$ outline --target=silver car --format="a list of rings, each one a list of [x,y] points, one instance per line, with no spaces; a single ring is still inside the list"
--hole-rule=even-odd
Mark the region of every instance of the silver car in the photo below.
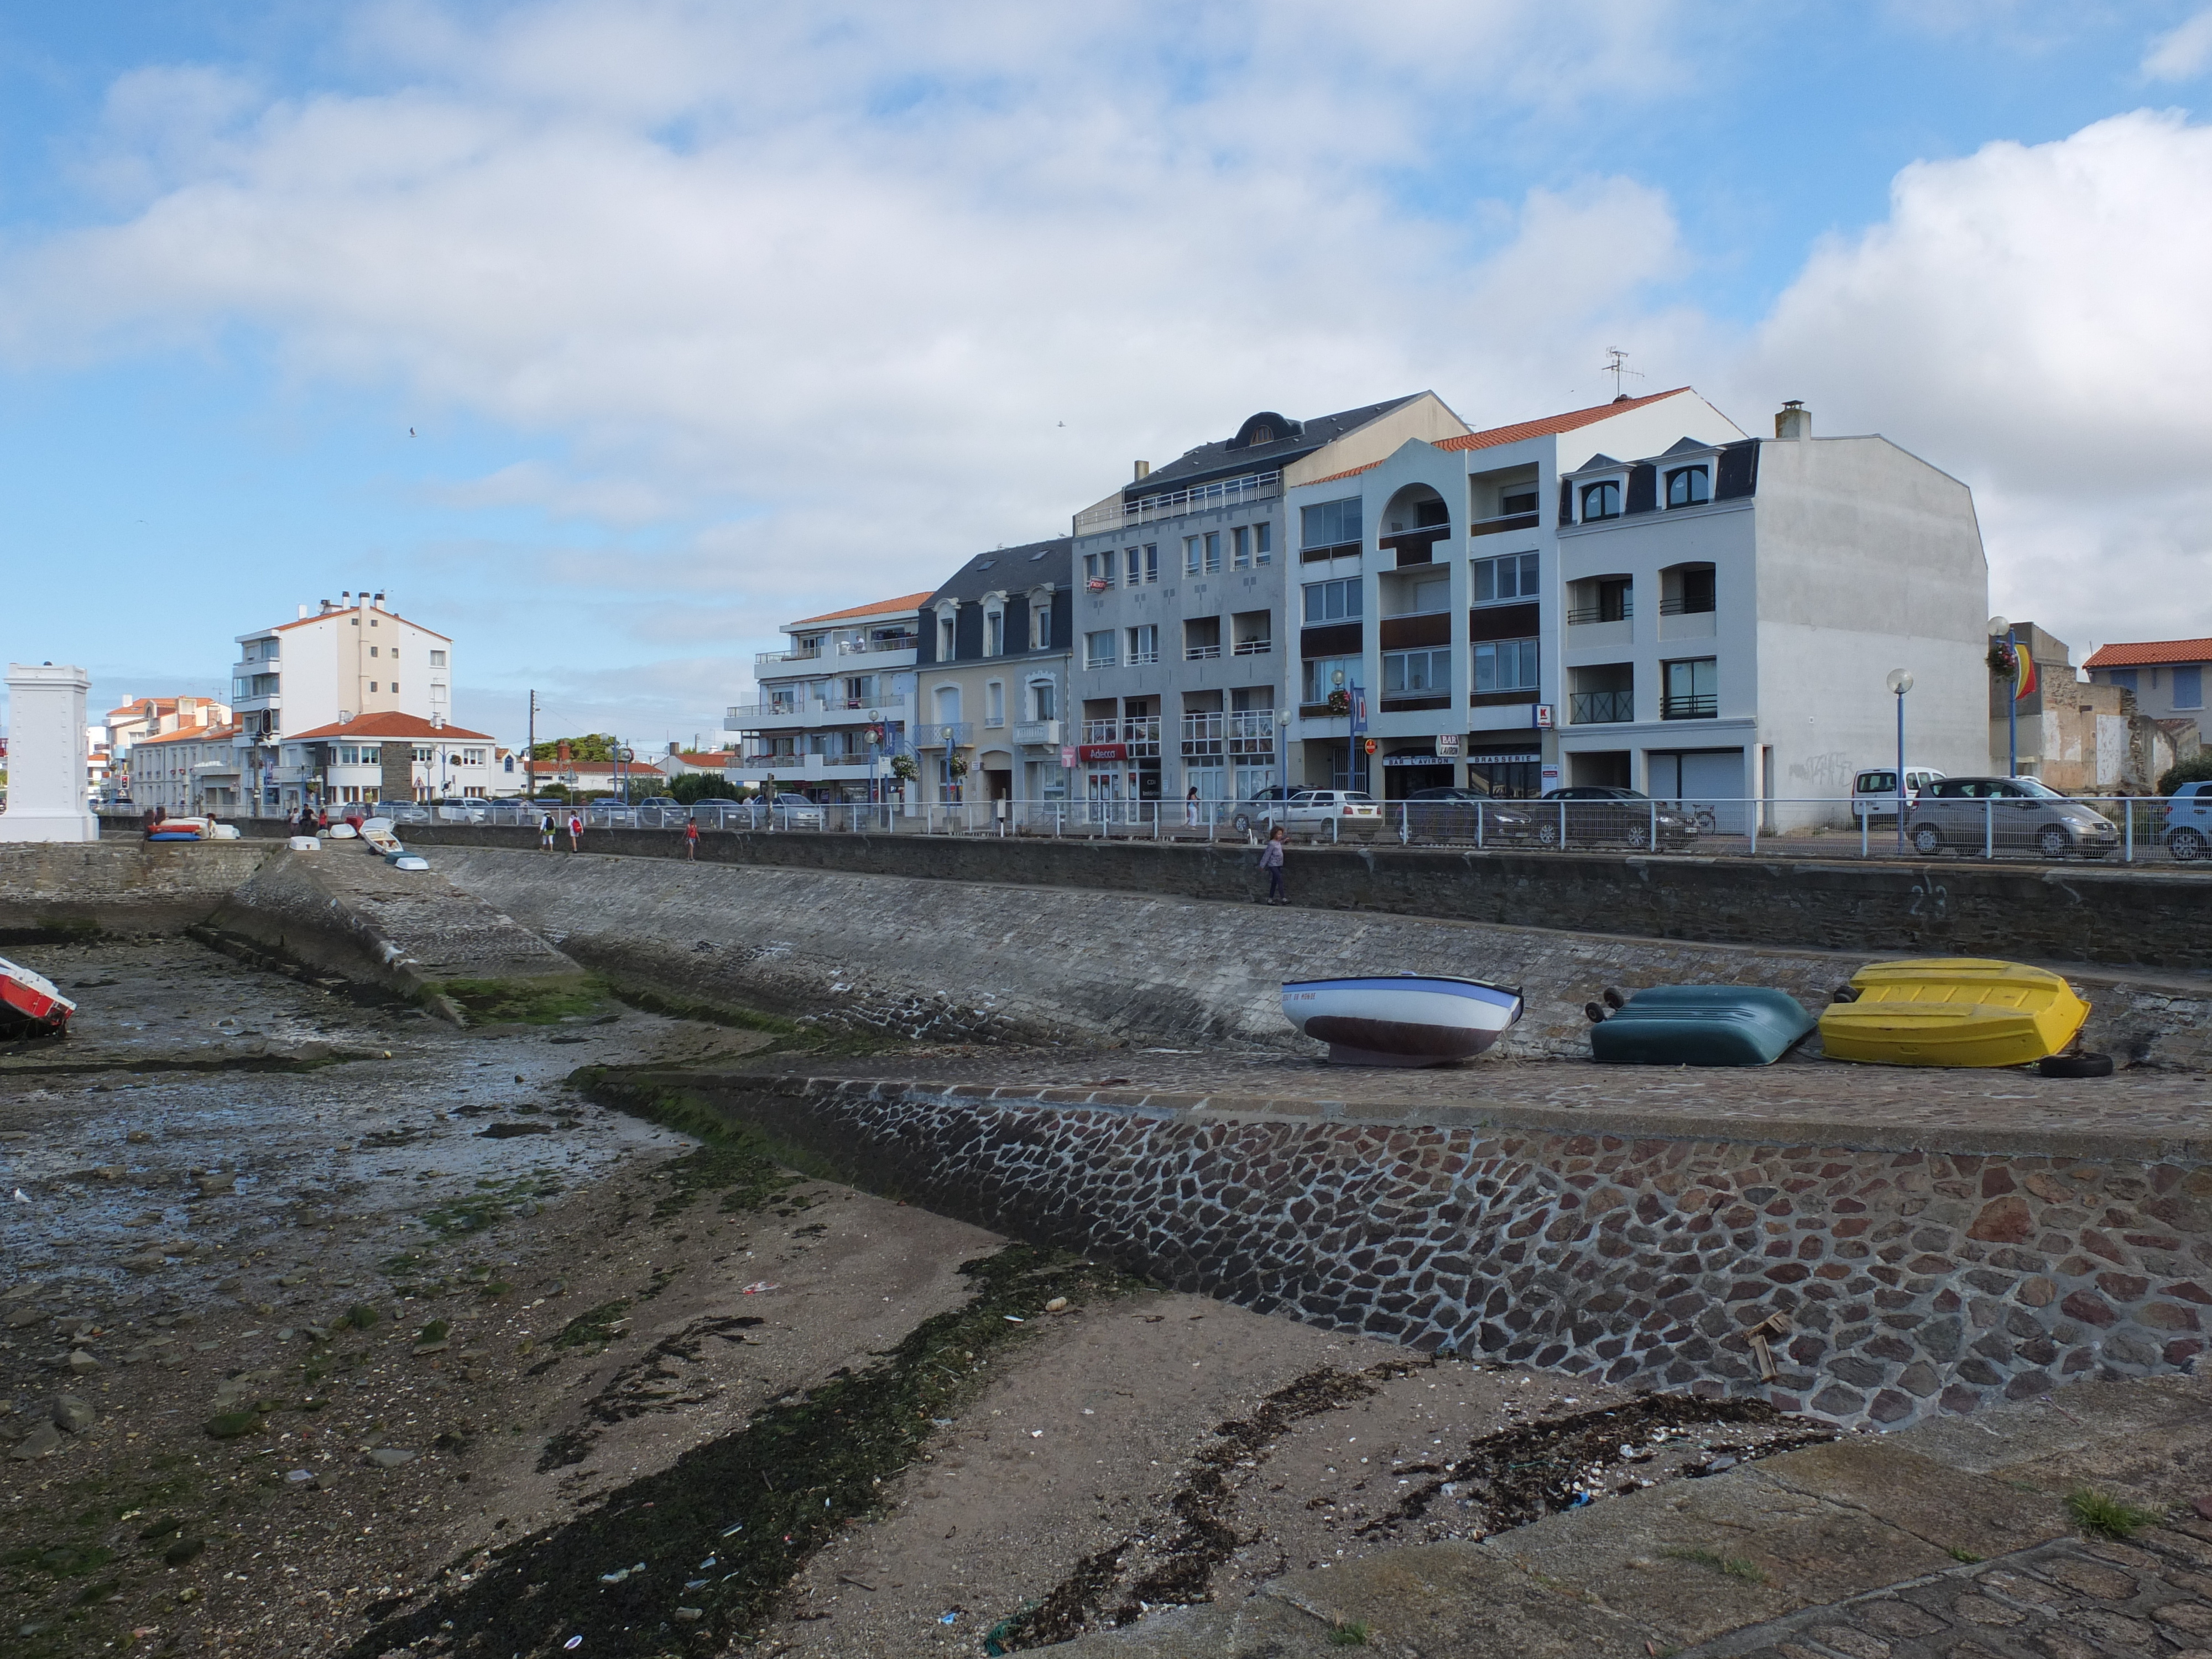
[[[2087,805],[2060,794],[2034,778],[1952,777],[1933,781],[1909,807],[1906,834],[1915,851],[1926,857],[1948,850],[1966,854],[2033,852],[2053,861],[2072,854],[2088,859],[2104,858],[2118,847],[2121,833],[2112,822]]]

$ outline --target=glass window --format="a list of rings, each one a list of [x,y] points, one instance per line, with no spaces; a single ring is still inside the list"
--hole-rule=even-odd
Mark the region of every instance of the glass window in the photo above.
[[[1533,514],[1538,511],[1539,495],[1532,486],[1510,486],[1501,494],[1500,507],[1501,516],[1513,516]]]
[[[1382,659],[1384,695],[1414,695],[1428,692],[1448,692],[1449,688],[1449,653],[1447,648],[1385,653]]]
[[[1124,586],[1133,586],[1139,585],[1140,579],[1140,549],[1131,546],[1124,550]]]
[[[988,684],[986,689],[986,724],[993,726],[1002,726],[1005,722],[1005,700],[1003,683],[994,681]]]
[[[1199,536],[1194,535],[1183,538],[1184,570],[1186,576],[1200,574],[1201,539]]]
[[[1145,582],[1157,583],[1159,573],[1158,551],[1157,544],[1147,544],[1144,548]]]
[[[2172,707],[2177,709],[2198,709],[2203,707],[2202,666],[2197,665],[2175,666],[2172,671]]]
[[[1480,642],[1473,647],[1474,691],[1477,693],[1537,690],[1539,684],[1540,651],[1537,638]]]
[[[1358,543],[1362,540],[1362,499],[1356,496],[1306,507],[1302,509],[1302,545],[1307,549]]]
[[[1360,617],[1362,583],[1358,576],[1304,585],[1304,621],[1307,625]]]
[[[988,655],[1003,654],[1005,647],[1004,632],[1004,616],[1002,611],[994,610],[987,612],[985,617],[984,653]]]
[[[447,654],[445,650],[433,648],[429,653],[431,667],[443,667],[448,665]],[[275,654],[273,644],[266,654],[273,658]]]
[[[1242,569],[1249,568],[1250,562],[1249,527],[1238,526],[1231,530],[1231,568]]]
[[[1208,574],[1218,574],[1222,568],[1221,534],[1217,532],[1204,533],[1205,572]]]
[[[1086,586],[1092,591],[1097,591],[1110,584],[1112,574],[1111,553],[1091,553],[1084,556],[1084,570]]]
[[[1030,688],[1032,718],[1042,722],[1055,719],[1055,700],[1056,688],[1052,681],[1032,682]]]
[[[1158,629],[1156,624],[1132,626],[1127,630],[1127,661],[1130,665],[1141,665],[1157,663],[1158,659]]]
[[[1051,644],[1051,608],[1049,600],[1042,600],[1032,603],[1030,616],[1030,648],[1034,650],[1048,649]]]
[[[1674,470],[1666,475],[1666,506],[1673,507],[1706,503],[1710,497],[1708,469],[1700,465]]]
[[[1536,597],[1538,589],[1539,556],[1534,551],[1471,561],[1471,603],[1477,605],[1523,600]]]
[[[1663,663],[1662,718],[1672,719],[1711,717],[1717,714],[1717,672],[1716,658],[1705,658]]]
[[[941,661],[953,660],[955,654],[955,619],[949,615],[939,618],[938,659]]]
[[[1115,664],[1115,634],[1111,629],[1088,633],[1085,636],[1085,666],[1093,669],[1110,667]]]
[[[1272,556],[1272,522],[1262,522],[1252,526],[1254,543],[1253,562],[1255,566],[1270,563]]]
[[[1325,702],[1332,691],[1351,686],[1357,676],[1358,663],[1358,658],[1309,659],[1303,665],[1301,701],[1308,705]],[[1336,677],[1340,674],[1343,678],[1340,686]]]
[[[1581,520],[1585,522],[1620,516],[1620,485],[1616,482],[1608,481],[1583,487],[1581,495],[1582,504]]]

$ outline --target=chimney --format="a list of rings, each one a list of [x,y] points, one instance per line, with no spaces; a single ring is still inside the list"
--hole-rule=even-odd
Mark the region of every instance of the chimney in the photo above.
[[[434,729],[442,730],[446,723],[445,718],[442,714],[434,714],[430,718],[430,723]]]
[[[556,763],[565,767],[570,760],[569,745],[565,739],[556,743]]]
[[[1796,441],[1808,440],[1812,434],[1810,413],[1800,400],[1787,400],[1775,416],[1775,433],[1777,440]]]
[[[1133,473],[1134,481],[1140,482],[1147,477],[1152,469],[1151,465],[1148,461],[1139,459],[1134,462]]]
[[[307,619],[310,614],[310,608],[307,604],[301,603],[297,607],[297,617],[301,619]]]

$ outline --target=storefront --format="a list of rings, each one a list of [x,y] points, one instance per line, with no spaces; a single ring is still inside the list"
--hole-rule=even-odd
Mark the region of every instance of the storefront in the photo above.
[[[1468,787],[1498,799],[1533,799],[1542,793],[1540,743],[1501,744],[1492,738],[1467,757]]]
[[[1438,757],[1431,746],[1401,750],[1380,757],[1382,799],[1392,800],[1407,799],[1424,789],[1452,786],[1455,781],[1454,761],[1449,757]]]

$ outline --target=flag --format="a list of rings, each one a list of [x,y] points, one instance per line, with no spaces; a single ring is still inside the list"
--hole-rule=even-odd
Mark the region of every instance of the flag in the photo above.
[[[2035,663],[2028,652],[2015,647],[2015,702],[2023,701],[2036,694],[2039,688]]]

